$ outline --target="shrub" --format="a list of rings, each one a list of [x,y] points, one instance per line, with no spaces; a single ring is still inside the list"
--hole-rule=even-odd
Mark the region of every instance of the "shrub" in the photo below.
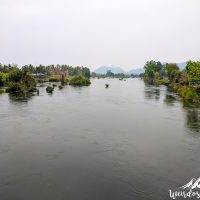
[[[168,78],[161,78],[163,79],[155,80],[155,84],[160,85],[169,85],[169,81]]]
[[[64,88],[63,87],[62,85],[59,85],[59,88],[60,90]]]
[[[81,74],[79,74],[74,76],[70,79],[69,83],[70,85],[79,86],[87,86],[91,84],[90,80],[86,77]]]
[[[0,72],[0,86],[4,86],[6,84],[8,77],[6,73],[4,73]]]
[[[177,91],[179,95],[185,99],[189,100],[193,100],[195,101],[199,100],[199,96],[195,91],[194,89],[186,87],[185,85],[184,87],[180,87]]]
[[[52,93],[54,89],[52,86],[47,86],[46,91],[48,93]]]

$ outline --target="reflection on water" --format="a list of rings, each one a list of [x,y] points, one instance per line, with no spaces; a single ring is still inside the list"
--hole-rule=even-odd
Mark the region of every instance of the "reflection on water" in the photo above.
[[[186,107],[186,116],[187,114],[186,118],[187,122],[186,124],[189,129],[193,132],[196,133],[200,133],[200,110],[196,108],[191,109],[187,109]]]
[[[145,92],[145,98],[150,99],[152,99],[159,100],[160,96],[160,88],[158,87],[153,86],[149,85],[146,85],[144,92]]]
[[[168,106],[176,106],[176,104],[180,104],[181,103],[183,107],[185,115],[186,115],[185,120],[185,125],[191,132],[195,134],[200,132],[200,106],[189,101],[183,101],[173,92],[167,88],[165,88],[164,103]],[[144,93],[145,91],[145,98],[147,99],[151,99],[160,100],[160,88],[150,85],[149,87],[146,83]]]
[[[56,88],[52,95],[48,95],[44,87],[40,87],[40,95],[23,98],[6,94],[0,95],[0,200],[20,200],[24,199],[33,200],[65,200],[92,200],[138,200],[169,199],[168,190],[182,186],[190,179],[199,177],[200,151],[198,132],[200,128],[200,108],[188,107],[172,92],[167,90],[165,86],[157,87],[145,85],[141,79],[127,79],[127,81],[119,81],[115,79],[95,79],[89,87],[77,87],[65,86],[62,91]],[[105,83],[110,84],[109,88],[105,90]]]
[[[164,100],[167,105],[169,106],[173,106],[177,100],[176,96],[173,94],[167,94],[166,92],[165,99]]]
[[[28,100],[30,100],[34,94],[28,93],[17,93],[13,94],[8,94],[10,102],[12,103],[17,102],[28,102]]]

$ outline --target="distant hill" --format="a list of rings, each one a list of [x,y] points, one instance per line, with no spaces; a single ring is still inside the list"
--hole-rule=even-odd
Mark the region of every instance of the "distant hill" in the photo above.
[[[117,74],[121,73],[126,74],[132,75],[130,74],[138,75],[142,73],[144,73],[144,71],[145,71],[143,67],[139,68],[133,69],[127,72],[120,67],[110,66],[102,66],[98,68],[94,71],[94,72],[98,74],[106,74],[109,69],[112,73]],[[185,62],[181,62],[183,63],[177,63],[177,64],[181,71],[182,70],[185,68],[185,67],[187,63]],[[163,63],[164,64],[167,62]]]
[[[181,71],[182,70],[186,67],[187,62],[182,62],[184,63],[177,63],[177,64]]]
[[[94,72],[98,74],[106,74],[109,69],[112,73],[116,74],[121,73],[122,73],[126,74],[126,70],[125,72],[121,67],[109,66],[102,66],[98,68],[94,71]]]
[[[134,69],[127,72],[127,74],[131,74],[138,75],[142,73],[144,73],[145,69],[144,71],[144,68],[136,68],[138,69]]]

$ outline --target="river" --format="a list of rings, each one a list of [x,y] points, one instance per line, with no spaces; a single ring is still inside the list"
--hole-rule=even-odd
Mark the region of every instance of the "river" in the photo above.
[[[116,79],[93,79],[90,87],[77,87],[67,86],[62,90],[56,89],[52,95],[46,93],[45,88],[40,88],[40,95],[31,97],[27,100],[18,101],[7,94],[0,94],[0,200],[134,200],[144,200],[169,199],[169,189],[175,190],[184,185],[191,179],[200,177],[200,108],[182,102],[179,97],[164,86],[157,87],[146,85],[139,79],[127,79],[127,81],[120,81]],[[109,88],[105,88],[105,83],[110,84]]]

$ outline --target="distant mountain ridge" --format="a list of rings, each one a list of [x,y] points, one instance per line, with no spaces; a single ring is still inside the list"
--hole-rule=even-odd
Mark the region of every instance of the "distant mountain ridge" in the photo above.
[[[94,71],[95,73],[100,74],[106,74],[109,69],[112,73],[117,74],[122,73],[126,74],[126,71],[121,68],[122,67],[110,66],[102,66],[100,67]]]
[[[121,73],[126,74],[132,75],[130,74],[138,75],[142,73],[144,73],[145,69],[144,71],[144,67],[142,67],[134,69],[131,70],[126,72],[123,68],[114,66],[102,66],[98,68],[94,71],[94,72],[98,74],[106,74],[109,69],[112,73],[117,74]],[[183,63],[177,63],[177,64],[181,71],[182,70],[185,68],[185,67],[187,63],[185,62],[181,62]]]

